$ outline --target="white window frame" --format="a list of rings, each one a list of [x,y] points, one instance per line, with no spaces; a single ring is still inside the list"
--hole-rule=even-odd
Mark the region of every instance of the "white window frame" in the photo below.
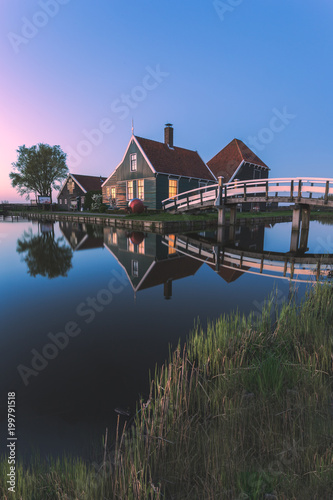
[[[138,277],[139,275],[139,264],[138,260],[131,260],[131,271],[132,277]]]
[[[126,182],[126,197],[127,201],[128,201],[134,198],[134,180],[130,180]],[[131,184],[132,182],[132,197],[130,198],[128,193],[129,191],[128,187],[130,182]]]
[[[177,190],[176,195],[171,196],[174,197],[178,195],[179,193],[179,178],[175,179],[176,178],[169,178],[168,183],[168,189],[169,193],[168,191],[169,197],[168,195],[169,199],[171,197],[170,194],[170,181],[169,183],[170,179],[172,181],[176,181],[177,183]]]
[[[144,179],[138,179],[137,182],[137,198],[142,199],[140,200],[144,201],[145,191],[144,183]],[[142,191],[143,195],[141,198],[139,195],[139,182],[142,182],[143,186],[142,184]]]
[[[130,154],[130,171],[132,172],[136,172],[137,170],[137,153],[132,153],[134,154]],[[136,168],[133,168],[134,167]]]

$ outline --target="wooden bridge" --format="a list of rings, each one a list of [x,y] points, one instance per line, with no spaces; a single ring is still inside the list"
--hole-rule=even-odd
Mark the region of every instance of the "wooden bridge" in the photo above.
[[[219,272],[221,267],[244,273],[248,273],[253,274],[305,283],[312,283],[316,281],[331,279],[333,278],[333,254],[318,254],[294,255],[291,253],[284,253],[267,251],[259,252],[248,250],[241,250],[236,248],[225,246],[221,247],[218,243],[183,235],[173,235],[172,237],[168,236],[164,236],[163,243],[173,248],[178,252],[203,262],[214,268],[216,272]]]
[[[236,208],[238,204],[270,202],[293,203],[297,209],[301,206],[309,212],[311,206],[322,207],[333,207],[333,179],[321,178],[281,178],[256,180],[238,181],[223,184],[223,178],[219,176],[219,183],[184,192],[162,201],[163,209],[173,212],[187,212],[200,209],[215,208],[219,210],[219,225],[225,223],[224,208],[231,208],[230,223],[234,222],[236,218]],[[300,210],[296,215],[292,225],[296,228],[299,224],[301,216],[306,219],[308,213],[302,214]]]

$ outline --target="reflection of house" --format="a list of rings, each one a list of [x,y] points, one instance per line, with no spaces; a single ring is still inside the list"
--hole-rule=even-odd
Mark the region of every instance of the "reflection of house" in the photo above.
[[[58,194],[58,204],[60,209],[67,210],[79,210],[83,206],[86,194],[90,191],[99,191],[101,194],[101,184],[105,181],[106,177],[73,174],[69,174]]]
[[[164,143],[151,140],[132,135],[122,161],[104,183],[102,187],[104,203],[114,203],[119,207],[126,207],[130,199],[141,198],[149,209],[161,209],[161,201],[176,194],[210,184],[216,183],[216,179],[196,151],[186,149],[174,146],[173,139],[173,128],[171,124],[167,124],[165,128],[165,139]]]
[[[104,227],[104,245],[112,254],[124,269],[135,292],[154,287],[160,285],[164,284],[164,298],[169,299],[172,295],[172,282],[195,274],[202,264],[186,256],[179,256],[174,249],[163,245],[161,235],[151,233],[147,234],[134,231],[130,232],[110,227]]]
[[[267,179],[269,174],[269,167],[252,151],[239,139],[234,139],[210,160],[206,163],[216,178],[222,175],[224,183],[232,182],[236,180]],[[250,202],[242,207],[245,208],[254,208]],[[265,203],[262,203],[261,209],[265,208]]]
[[[59,227],[62,233],[71,247],[74,251],[101,248],[103,248],[104,245],[103,228],[96,226],[87,226],[86,224],[82,223],[63,221],[59,221]]]

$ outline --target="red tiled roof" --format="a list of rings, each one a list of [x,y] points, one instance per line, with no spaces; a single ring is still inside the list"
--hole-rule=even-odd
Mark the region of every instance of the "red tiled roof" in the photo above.
[[[136,138],[156,172],[161,173],[179,176],[183,176],[216,181],[205,164],[196,151],[194,151],[178,147],[171,148],[166,144],[136,136]]]
[[[268,169],[268,166],[250,149],[239,139],[233,139],[229,144],[218,153],[212,159],[207,162],[207,165],[216,177],[223,176],[224,178],[224,182],[228,182],[241,163],[243,161],[257,165]]]
[[[106,177],[94,176],[85,175],[77,174],[71,174],[74,179],[88,192],[89,191],[94,191],[101,190],[101,186],[102,184],[106,179]]]

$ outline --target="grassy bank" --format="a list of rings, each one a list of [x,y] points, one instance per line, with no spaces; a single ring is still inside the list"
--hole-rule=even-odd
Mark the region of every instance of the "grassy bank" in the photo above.
[[[209,325],[205,331],[197,324],[186,345],[175,350],[166,364],[153,375],[150,398],[140,403],[134,424],[123,432],[119,429],[118,438],[110,451],[106,449],[98,467],[84,464],[81,460],[64,460],[43,465],[38,459],[28,470],[18,469],[17,495],[7,495],[5,487],[6,463],[2,461],[0,477],[0,496],[4,499],[126,499],[199,499],[256,500],[331,499],[333,488],[332,439],[333,434],[332,375],[333,294],[331,286],[317,286],[311,290],[300,307],[293,302],[283,306],[278,314],[271,299],[260,317],[226,316]]]

